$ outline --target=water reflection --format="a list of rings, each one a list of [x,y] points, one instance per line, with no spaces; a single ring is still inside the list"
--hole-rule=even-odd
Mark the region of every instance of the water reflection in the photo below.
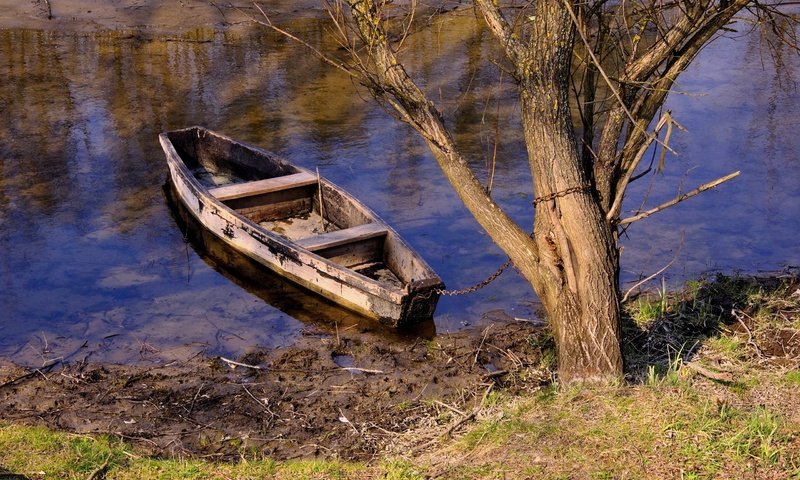
[[[275,296],[255,288],[241,288],[220,263],[187,248],[160,191],[168,172],[156,138],[159,131],[200,124],[276,152],[307,168],[320,167],[321,173],[356,195],[393,225],[427,259],[453,289],[479,281],[506,260],[460,204],[418,137],[359,92],[350,78],[272,33],[257,29],[233,28],[225,30],[198,29],[182,35],[145,36],[131,30],[92,34],[0,29],[0,108],[4,121],[0,136],[0,353],[33,364],[54,356],[94,350],[94,358],[121,361],[177,356],[204,350],[234,356],[251,347],[285,345],[308,327],[348,321],[340,311],[321,323],[313,323],[325,306],[307,298],[272,307],[267,300]],[[800,176],[786,174],[797,168],[797,96],[784,90],[800,67],[795,56],[786,55],[777,72],[750,51],[758,40],[748,40],[748,50],[718,42],[707,49],[678,87],[708,97],[671,97],[670,106],[690,133],[675,136],[682,154],[652,186],[642,179],[639,193],[652,189],[650,203],[672,196],[686,171],[693,168],[691,185],[742,167],[742,180],[636,225],[622,257],[627,279],[659,269],[683,243],[673,278],[681,279],[712,268],[775,268],[787,263],[800,264],[795,226],[800,222]],[[514,95],[510,80],[499,81],[492,38],[467,16],[455,16],[409,37],[405,45],[415,73],[435,99],[441,97],[448,118],[483,182],[488,182],[487,158],[500,141],[493,195],[521,225],[530,225],[533,214],[524,147],[517,128],[520,113],[504,100]],[[484,313],[501,309],[511,316],[531,318],[535,299],[528,286],[512,271],[485,289],[468,297],[441,299],[436,318],[436,331],[446,332],[481,323]],[[336,52],[323,19],[295,18],[286,25],[320,49]]]

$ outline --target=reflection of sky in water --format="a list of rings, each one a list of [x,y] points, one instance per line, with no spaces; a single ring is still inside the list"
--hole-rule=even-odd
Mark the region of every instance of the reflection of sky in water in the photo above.
[[[741,170],[742,175],[731,182],[636,224],[630,230],[623,259],[624,277],[657,270],[671,260],[679,248],[677,260],[667,276],[677,282],[710,270],[754,272],[760,269],[773,270],[800,263],[800,241],[798,237],[800,221],[800,138],[797,134],[800,115],[796,81],[800,66],[797,56],[785,50],[782,67],[777,72],[768,51],[761,51],[759,38],[745,38],[735,42],[720,40],[702,52],[695,65],[681,77],[677,89],[685,95],[671,95],[667,107],[688,131],[673,135],[680,157],[668,156],[668,167],[663,177],[655,177],[648,206],[653,206],[676,195],[678,184],[685,191],[733,171]],[[654,177],[650,176],[635,186],[625,207],[633,210]]]
[[[138,39],[124,33],[90,35],[0,31],[0,75],[9,80],[0,94],[0,110],[8,121],[0,135],[0,352],[31,363],[69,353],[87,342],[95,357],[123,361],[154,356],[170,358],[200,350],[235,355],[255,345],[285,345],[303,330],[326,329],[325,322],[348,323],[348,314],[329,307],[265,276],[245,289],[216,271],[183,242],[183,236],[170,215],[161,188],[168,172],[155,135],[165,129],[201,124],[267,148],[321,173],[351,191],[390,222],[437,270],[451,289],[479,282],[505,260],[459,202],[419,138],[370,101],[356,95],[350,79],[322,65],[293,45],[268,34],[195,32],[181,39]],[[798,108],[792,75],[799,68],[797,58],[786,55],[782,78],[767,61],[763,70],[753,42],[720,42],[707,49],[677,87],[691,96],[672,95],[668,106],[689,132],[672,136],[681,157],[670,159],[664,177],[655,177],[648,206],[672,197],[680,181],[686,189],[740,168],[744,175],[730,184],[632,226],[623,257],[624,281],[657,270],[681,250],[668,276],[676,282],[711,269],[773,269],[800,262],[796,226],[800,220],[797,130]],[[445,105],[458,139],[474,159],[474,167],[485,180],[484,155],[491,150],[496,116],[486,105],[496,83],[485,33],[465,43],[457,40],[473,30],[468,21],[456,23],[412,38],[409,54],[428,89],[457,100]],[[534,295],[513,271],[475,295],[442,298],[435,322],[439,333],[481,322],[482,314],[503,308],[508,315],[530,318]],[[518,131],[502,128],[494,195],[523,226],[531,225],[530,180]],[[325,35],[317,23],[300,19],[292,28],[321,42]],[[633,210],[653,177],[639,180],[625,208]],[[516,110],[500,111],[500,126],[519,124]],[[263,299],[288,298],[278,310]],[[297,309],[302,303],[314,305],[305,313]],[[508,95],[510,84],[506,78],[502,94]]]

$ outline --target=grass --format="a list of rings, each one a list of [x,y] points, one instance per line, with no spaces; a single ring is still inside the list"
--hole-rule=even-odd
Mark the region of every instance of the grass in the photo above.
[[[33,479],[85,479],[100,468],[107,479],[127,480],[154,479],[253,479],[273,478],[280,479],[343,479],[360,478],[367,468],[362,464],[333,460],[305,460],[278,462],[272,460],[244,461],[237,463],[218,463],[196,459],[157,459],[138,456],[134,449],[122,442],[102,436],[93,437],[55,432],[43,428],[0,423],[0,479],[9,472]],[[411,467],[400,462],[390,462],[380,469],[387,479],[418,479]]]
[[[430,438],[430,431],[441,432],[433,447],[411,455],[414,444],[366,464],[327,459],[277,462],[267,459],[244,459],[237,463],[219,463],[196,459],[154,459],[141,456],[135,449],[114,438],[57,433],[37,427],[0,423],[0,479],[4,469],[30,478],[86,479],[102,465],[106,479],[259,479],[362,479],[417,480],[425,478],[460,479],[564,478],[593,479],[628,479],[671,478],[694,479],[731,478],[800,479],[800,333],[800,300],[797,282],[722,277],[690,283],[684,292],[668,293],[663,289],[649,300],[645,296],[626,305],[631,319],[626,325],[626,357],[629,366],[628,382],[610,386],[564,387],[555,383],[517,395],[494,391],[486,395],[474,422],[452,440],[443,433],[458,420],[456,414],[421,427]],[[776,338],[788,341],[777,349]],[[550,351],[549,343],[541,345],[543,351]]]
[[[531,457],[538,465],[538,478],[728,478],[744,472],[759,473],[766,478],[792,478],[800,473],[800,448],[796,434],[800,426],[789,420],[783,406],[732,407],[718,398],[707,398],[702,384],[707,380],[683,372],[677,385],[670,384],[606,387],[557,392],[554,397],[527,398],[506,409],[501,418],[481,422],[449,449],[458,453],[452,456],[481,459],[476,462],[486,469],[485,459],[491,458],[496,474],[510,465],[524,465]],[[460,478],[463,464],[442,478]]]

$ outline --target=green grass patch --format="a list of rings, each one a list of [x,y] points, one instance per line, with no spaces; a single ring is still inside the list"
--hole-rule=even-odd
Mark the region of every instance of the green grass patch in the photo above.
[[[13,472],[41,478],[85,478],[97,468],[108,461],[108,465],[119,464],[125,460],[126,446],[120,442],[101,436],[72,435],[53,432],[41,427],[24,427],[0,422],[0,465]]]
[[[161,480],[234,478],[239,479],[309,479],[342,480],[362,477],[367,467],[358,463],[330,460],[305,460],[278,462],[272,460],[244,461],[236,463],[219,463],[202,460],[164,459],[153,459],[136,454],[133,448],[119,441],[102,436],[88,436],[54,432],[43,428],[0,423],[0,478],[4,471],[34,479],[85,479],[104,464],[105,478],[119,480],[157,479]],[[383,478],[399,480],[424,478],[409,466],[398,463],[388,463],[382,468],[372,470],[381,472]]]
[[[783,413],[759,406],[734,408],[707,395],[705,391],[697,388],[702,379],[681,378],[677,386],[669,382],[658,382],[652,385],[550,390],[500,408],[502,413],[480,422],[456,443],[457,455],[475,457],[481,467],[500,472],[506,465],[526,465],[534,478],[725,478],[743,472],[771,472],[781,478],[790,478],[800,454],[794,436],[797,426],[787,422]],[[530,459],[540,459],[535,465],[530,466]]]
[[[800,371],[794,370],[788,372],[784,375],[783,380],[787,383],[791,385],[800,386]]]

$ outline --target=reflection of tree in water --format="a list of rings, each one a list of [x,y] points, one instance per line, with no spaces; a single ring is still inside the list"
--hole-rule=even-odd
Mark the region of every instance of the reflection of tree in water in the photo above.
[[[784,211],[800,211],[800,184],[796,181],[797,175],[786,175],[800,167],[800,149],[797,134],[798,123],[796,119],[800,117],[800,99],[797,94],[797,73],[800,65],[796,51],[779,38],[777,32],[766,28],[761,35],[750,35],[743,53],[744,57],[752,59],[748,63],[764,70],[765,88],[759,89],[754,101],[755,108],[749,121],[748,134],[745,148],[752,149],[763,164],[763,173],[753,172],[764,176],[768,186],[765,190],[765,203],[769,219],[779,217]]]
[[[73,185],[67,180],[74,146],[67,143],[74,114],[70,85],[64,79],[64,63],[59,50],[59,39],[53,33],[37,31],[18,31],[2,30],[0,34],[0,55],[2,59],[4,84],[0,92],[0,110],[3,114],[4,129],[0,129],[0,160],[3,165],[2,190],[23,212],[38,215],[52,215],[60,204],[73,198]],[[27,223],[25,214],[14,218],[21,228]],[[11,202],[1,202],[0,208],[8,209]]]

